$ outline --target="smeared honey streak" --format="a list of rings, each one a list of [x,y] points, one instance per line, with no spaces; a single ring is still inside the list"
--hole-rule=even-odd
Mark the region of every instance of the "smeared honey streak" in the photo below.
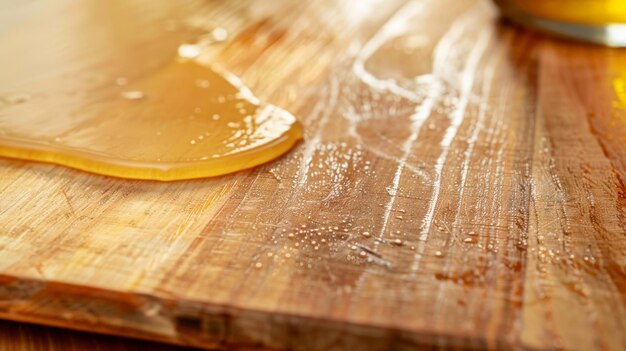
[[[338,88],[339,84],[337,79],[332,78],[330,85],[329,96],[328,101],[320,100],[315,107],[311,115],[315,116],[323,113],[319,120],[318,127],[316,128],[316,132],[310,140],[308,140],[302,155],[302,161],[298,171],[299,175],[297,179],[296,183],[300,189],[304,189],[308,178],[308,174],[314,153],[321,139],[321,136],[328,121],[333,110],[337,104],[338,98]]]
[[[461,81],[462,87],[461,92],[461,100],[452,115],[451,123],[445,132],[444,137],[441,142],[442,152],[435,163],[435,180],[432,186],[433,192],[429,204],[429,208],[423,221],[424,227],[420,233],[419,241],[420,241],[412,268],[413,270],[418,271],[421,259],[425,247],[423,243],[427,240],[432,227],[436,206],[438,202],[441,189],[442,174],[443,168],[446,162],[452,141],[455,139],[459,128],[464,120],[465,114],[469,101],[469,95],[473,87],[475,73],[481,58],[486,50],[492,36],[492,29],[482,31],[477,44],[473,47],[462,75]],[[472,19],[476,14],[476,12],[472,12]],[[464,28],[460,26],[457,28]]]
[[[423,8],[422,3],[412,2],[400,9],[395,17],[391,20],[363,46],[363,50],[358,53],[352,70],[365,84],[381,92],[389,91],[415,102],[419,101],[419,96],[415,93],[399,87],[394,80],[379,80],[365,69],[365,62],[383,45],[390,40],[405,33],[409,21],[417,15]],[[411,117],[411,134],[402,144],[402,155],[390,186],[393,189],[397,189],[413,144],[417,138],[423,124],[430,114],[436,100],[441,93],[438,82],[433,82],[426,99],[416,107],[416,111]],[[396,196],[391,196],[386,204],[381,229],[373,246],[376,251],[380,241],[384,238]]]
[[[448,68],[447,64],[455,51],[455,45],[465,34],[466,29],[471,27],[480,16],[481,8],[477,6],[467,12],[443,35],[434,51],[434,62],[433,73],[429,76],[434,78],[431,84],[426,97],[416,109],[415,113],[412,117],[411,134],[403,144],[403,154],[398,163],[398,167],[393,177],[391,187],[397,189],[404,171],[406,162],[411,151],[412,145],[416,141],[424,122],[431,115],[435,105],[439,100],[444,92],[443,84],[435,78]],[[462,106],[458,106],[453,114],[452,120],[441,143],[443,150],[435,167],[435,180],[437,184],[429,202],[429,206],[424,221],[425,225],[420,232],[419,243],[410,268],[413,275],[419,270],[420,263],[424,253],[426,240],[430,231],[439,193],[443,163],[447,157],[449,147],[463,119],[466,107],[469,101],[476,68],[486,49],[493,30],[482,30],[478,45],[473,47],[461,79],[462,88],[460,93],[465,97],[461,102]],[[383,241],[395,202],[397,196],[391,196],[386,204],[381,228],[372,248],[374,252],[378,252],[379,242]],[[355,285],[357,292],[361,289],[367,272],[360,276]],[[380,47],[384,44],[385,36],[372,38],[381,41],[375,47]],[[406,21],[405,16],[400,17]],[[377,87],[384,90],[383,86]],[[391,85],[388,81],[385,85]]]
[[[439,100],[444,91],[443,84],[437,78],[437,74],[444,69],[454,51],[454,45],[464,34],[464,30],[472,24],[480,8],[475,8],[466,14],[458,21],[443,35],[434,52],[434,61],[433,74],[429,75],[431,82],[425,99],[416,108],[415,112],[411,117],[411,135],[402,143],[403,154],[398,163],[398,167],[394,173],[391,185],[392,189],[397,189],[404,171],[406,162],[411,152],[412,146],[417,139],[424,122],[430,116],[435,105]],[[369,56],[361,53],[356,57],[361,61],[354,71],[361,79],[373,88],[382,91],[391,89],[401,92],[405,98],[415,98],[415,94],[404,94],[402,88],[395,86],[389,79],[383,84],[377,85],[377,79],[368,72],[360,69],[368,58],[375,52],[372,48],[379,48],[386,42],[396,36],[402,34],[397,31],[398,25],[387,23],[364,47]],[[396,197],[391,195],[385,207],[382,225],[378,235],[374,241],[372,251],[377,253],[379,244],[384,238]],[[474,71],[487,45],[485,36],[482,36],[482,47],[478,53],[474,48],[472,65],[468,65],[464,71],[464,77],[466,77],[472,73],[471,66]],[[416,16],[419,12],[419,7],[408,4],[406,8],[417,12],[408,14],[401,9],[399,17],[405,28],[408,20]],[[419,263],[423,254],[424,246],[422,241],[420,247],[415,255],[411,270],[415,274],[419,269]],[[355,283],[357,293],[362,288],[364,280],[368,274],[364,272]],[[437,198],[431,198],[427,216],[433,217]],[[442,140],[449,144],[456,133],[448,133],[448,138]],[[429,228],[424,228],[420,235],[420,239],[427,235]],[[462,121],[454,121],[450,128],[459,129],[455,124],[460,125]],[[456,119],[464,117],[462,112],[456,115]],[[441,176],[441,168],[437,176],[440,182]],[[397,29],[392,31],[384,29],[389,27]],[[393,37],[388,37],[386,33],[392,33]],[[466,102],[468,103],[470,92],[468,92]],[[470,84],[470,90],[473,82],[473,75]],[[390,23],[396,20],[395,16]],[[465,78],[464,82],[471,79]]]
[[[419,2],[410,2],[398,10],[395,16],[389,21],[369,40],[368,40],[358,52],[352,66],[353,73],[364,83],[375,90],[381,93],[387,91],[413,102],[419,104],[423,96],[400,86],[392,79],[380,79],[371,74],[365,67],[366,62],[386,43],[395,38],[406,34],[406,29],[409,21],[417,16],[425,8],[426,4]],[[421,177],[426,181],[430,181],[428,174],[419,168],[407,163],[408,155],[404,159],[402,167],[409,169]],[[431,84],[438,84],[431,75],[421,75],[415,78],[415,82]],[[355,128],[356,124],[352,121],[350,122],[348,133],[361,142],[361,136],[357,133]],[[369,151],[381,157],[391,160],[396,161],[397,159],[374,148],[368,148]]]
[[[481,32],[478,45],[473,48],[468,63],[463,71],[461,92],[462,98],[459,105],[452,116],[451,124],[447,129],[441,143],[443,150],[435,165],[435,183],[433,187],[433,192],[424,221],[426,225],[420,232],[419,241],[423,242],[427,239],[439,195],[442,169],[451,144],[462,122],[469,99],[474,78],[473,74],[489,42],[491,35],[491,30]],[[378,90],[395,92],[406,98],[413,99],[418,96],[413,93],[408,94],[391,80],[380,81],[364,69],[364,62],[386,42],[402,33],[401,27],[406,30],[407,22],[420,12],[421,7],[411,3],[399,11],[400,15],[392,20],[364,46],[364,53],[357,54],[357,62],[354,66],[354,72],[367,84]],[[403,153],[398,162],[398,166],[390,185],[392,189],[397,189],[413,144],[416,141],[424,121],[429,117],[436,103],[443,92],[443,88],[440,82],[433,79],[426,97],[416,109],[415,114],[411,116],[411,133],[402,146]],[[448,58],[455,51],[454,44],[464,35],[466,30],[473,22],[482,8],[476,6],[454,24],[442,38],[435,49],[434,56],[433,78],[447,69]],[[377,249],[379,241],[384,239],[388,224],[395,202],[396,196],[391,196],[385,206],[382,225],[373,249]],[[419,268],[419,262],[423,252],[423,244],[416,254],[411,269],[416,272]]]
[[[380,92],[387,90],[394,94],[415,102],[419,101],[420,96],[414,92],[401,87],[392,79],[379,79],[366,70],[365,64],[373,54],[381,48],[387,42],[406,33],[407,23],[423,9],[425,5],[420,2],[410,2],[398,10],[396,15],[388,22],[367,42],[357,54],[353,66],[353,73],[369,86]]]
[[[462,210],[464,202],[464,191],[466,186],[470,163],[479,134],[483,129],[487,112],[488,100],[491,95],[491,89],[495,74],[496,64],[487,65],[485,76],[485,82],[481,90],[481,99],[479,103],[479,110],[477,119],[469,139],[467,140],[468,146],[464,154],[464,159],[462,164],[459,197],[459,204],[457,214]],[[438,285],[436,301],[441,303],[445,296],[445,285]],[[450,239],[454,240],[454,232],[460,223],[460,216],[457,215],[451,228]],[[444,274],[448,274],[452,260],[446,260],[442,270]],[[503,96],[508,95],[508,85],[503,92]],[[450,255],[451,253],[448,249],[447,254]]]

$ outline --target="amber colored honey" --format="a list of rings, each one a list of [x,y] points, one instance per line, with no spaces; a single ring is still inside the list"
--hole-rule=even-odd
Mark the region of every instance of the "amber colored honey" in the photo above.
[[[221,175],[258,165],[273,159],[289,150],[302,136],[301,126],[291,114],[275,106],[259,102],[246,87],[233,76],[191,60],[176,59],[141,79],[118,86],[113,94],[66,115],[59,115],[52,111],[33,111],[28,105],[36,105],[38,101],[15,101],[14,106],[5,106],[0,112],[0,156],[49,162],[96,173],[126,178],[164,180],[176,180]]]
[[[219,12],[219,5],[161,0],[109,1],[58,0],[7,4],[0,13],[0,128],[0,156],[53,163],[100,174],[133,179],[177,180],[221,175],[263,164],[287,152],[302,136],[302,128],[293,115],[273,105],[261,102],[238,78],[219,68],[236,60],[236,54],[226,53],[217,61],[216,56],[236,40],[223,25],[231,22],[217,23],[212,15]],[[259,87],[274,84],[269,78],[256,82]],[[253,80],[258,71],[248,68],[247,73]],[[10,163],[9,166],[19,167],[22,163]]]
[[[626,0],[497,0],[501,3],[511,5],[523,11],[528,14],[541,18],[564,22],[579,24],[604,25],[609,24],[622,24],[626,23]]]

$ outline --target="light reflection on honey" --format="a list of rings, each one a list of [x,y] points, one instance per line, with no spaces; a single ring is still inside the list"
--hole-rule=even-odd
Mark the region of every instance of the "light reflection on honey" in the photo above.
[[[150,19],[150,25],[135,22],[131,12],[122,4],[112,5],[106,20],[99,16],[97,3],[92,7],[79,4],[69,18],[57,17],[64,10],[64,6],[52,7],[46,15],[39,11],[33,16],[40,25],[26,24],[14,28],[12,39],[5,39],[0,54],[11,54],[13,65],[5,64],[1,68],[9,79],[0,83],[0,146],[0,156],[48,162],[106,175],[136,179],[177,180],[220,175],[252,167],[269,161],[287,152],[302,136],[301,126],[289,112],[261,101],[236,77],[218,68],[194,60],[214,43],[227,40],[226,30],[218,26],[209,33],[199,34],[192,31],[155,30],[162,27],[163,19]],[[40,44],[41,37],[52,43],[35,54],[29,48]],[[186,44],[194,35],[202,45]],[[93,40],[86,40],[85,33],[94,33]],[[74,70],[71,74],[60,74],[63,69]],[[110,38],[124,38],[116,43]]]

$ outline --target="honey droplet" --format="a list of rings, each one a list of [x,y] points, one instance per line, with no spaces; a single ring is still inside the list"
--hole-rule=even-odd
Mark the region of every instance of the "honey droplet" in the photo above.
[[[199,56],[202,51],[202,47],[196,44],[189,44],[185,43],[185,44],[180,45],[178,49],[178,54],[181,58],[192,59],[198,56]]]
[[[221,27],[216,27],[218,28],[213,29],[211,33],[214,40],[217,42],[225,41],[228,37],[228,33],[226,29]]]
[[[198,79],[200,80],[196,80],[196,86],[199,88],[207,89],[210,85],[210,81],[206,80]]]
[[[125,91],[120,94],[123,98],[130,100],[139,100],[144,98],[145,96],[145,94],[143,92],[139,91]]]

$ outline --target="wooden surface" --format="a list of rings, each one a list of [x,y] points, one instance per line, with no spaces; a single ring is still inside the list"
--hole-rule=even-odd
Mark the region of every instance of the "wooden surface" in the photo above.
[[[0,321],[0,349],[5,351],[117,351],[193,351],[198,349],[187,348],[173,345],[112,336],[81,332],[32,324],[4,321]]]
[[[203,22],[227,28],[231,39],[210,49],[208,59],[241,77],[260,98],[289,110],[305,125],[306,140],[284,158],[254,169],[219,178],[171,183],[128,181],[89,174],[57,166],[5,159],[0,160],[0,315],[5,318],[205,347],[258,347],[303,350],[446,348],[624,350],[626,343],[626,51],[555,40],[499,24],[489,1],[386,1],[132,2],[139,26],[152,30],[164,22],[162,41],[129,46],[129,55],[144,55],[175,47],[189,35],[201,35]],[[67,42],[48,43],[46,47],[74,49],[63,64],[77,80],[67,88],[101,87],[114,81],[123,61],[98,62],[99,51],[83,55],[93,37],[79,31],[81,16],[69,13]],[[22,104],[55,111],[64,110],[65,98],[55,97],[54,82],[67,72],[11,69],[13,60],[38,60],[35,50],[30,57],[1,56],[0,93],[30,93],[32,98]],[[0,44],[35,24],[49,2],[4,2],[0,14]],[[102,18],[127,2],[92,2],[82,6]],[[39,91],[22,92],[2,84],[23,80],[25,85],[46,78]],[[104,38],[123,41],[124,26]],[[168,22],[169,15],[189,21]]]

